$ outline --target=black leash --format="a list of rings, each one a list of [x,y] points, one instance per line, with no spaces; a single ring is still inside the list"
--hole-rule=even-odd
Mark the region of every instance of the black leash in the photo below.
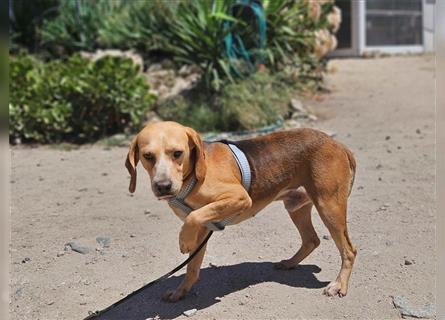
[[[147,284],[140,288],[118,301],[106,308],[105,309],[96,311],[83,319],[87,320],[96,319],[100,315],[108,311],[121,304],[133,296],[137,294],[147,288],[159,282],[168,278],[188,264],[199,252],[204,246],[206,244],[213,233],[213,231],[209,231],[208,235],[206,237],[203,241],[191,255],[183,262],[175,268],[166,274],[155,280]]]

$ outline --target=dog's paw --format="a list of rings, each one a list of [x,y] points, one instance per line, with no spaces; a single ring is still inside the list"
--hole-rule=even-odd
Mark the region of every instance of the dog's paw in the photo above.
[[[282,270],[290,270],[295,268],[298,266],[298,262],[297,264],[293,261],[290,259],[288,260],[283,260],[274,264],[275,269]]]
[[[180,289],[179,288],[174,290],[171,289],[166,291],[162,297],[162,300],[168,302],[176,302],[182,299],[186,296],[187,292],[186,290]]]
[[[194,232],[186,231],[184,227],[183,227],[180,233],[179,238],[179,246],[181,253],[185,254],[188,253],[192,252],[196,247],[197,246],[196,242],[196,236]]]
[[[328,284],[328,286],[323,289],[323,293],[324,295],[333,297],[335,296],[342,297],[346,296],[346,290],[342,290],[342,287],[340,282],[336,281],[332,281],[332,282]]]

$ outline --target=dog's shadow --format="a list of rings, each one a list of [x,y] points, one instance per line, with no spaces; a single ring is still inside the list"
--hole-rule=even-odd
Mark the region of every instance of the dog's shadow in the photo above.
[[[274,282],[294,287],[301,287],[314,289],[324,287],[329,283],[319,281],[314,274],[322,270],[316,265],[301,265],[290,271],[276,270],[272,262],[247,262],[228,266],[202,268],[200,275],[200,280],[184,300],[174,303],[161,301],[162,294],[168,289],[176,288],[182,279],[183,275],[170,278],[149,288],[143,290],[123,303],[102,314],[98,319],[116,320],[120,319],[135,320],[143,320],[157,316],[169,319],[176,318],[187,310],[195,308],[199,310],[220,302],[219,298],[253,285],[265,282]]]

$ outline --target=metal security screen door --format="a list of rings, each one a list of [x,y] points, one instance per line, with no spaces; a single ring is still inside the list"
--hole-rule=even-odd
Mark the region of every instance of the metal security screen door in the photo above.
[[[399,47],[409,48],[410,47],[414,48],[417,47],[421,48],[423,44],[422,33],[423,35],[422,16],[422,0],[367,0],[365,3],[365,45],[367,49],[371,49],[377,47],[382,49],[386,46],[387,50],[392,47],[396,52]]]

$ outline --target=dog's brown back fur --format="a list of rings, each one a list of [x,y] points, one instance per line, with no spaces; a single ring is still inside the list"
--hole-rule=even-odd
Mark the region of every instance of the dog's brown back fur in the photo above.
[[[324,133],[316,130],[305,128],[279,132],[246,140],[232,142],[244,151],[251,167],[252,175],[252,181],[249,193],[253,201],[271,196],[271,190],[280,190],[289,188],[308,187],[314,175],[318,175],[320,170],[318,162],[324,162],[344,157],[343,152],[347,156],[352,175],[354,177],[356,164],[352,153],[342,144],[337,142]],[[309,172],[312,177],[300,174],[302,172]],[[324,154],[321,158],[319,154]],[[353,178],[352,176],[351,183],[351,188]]]

